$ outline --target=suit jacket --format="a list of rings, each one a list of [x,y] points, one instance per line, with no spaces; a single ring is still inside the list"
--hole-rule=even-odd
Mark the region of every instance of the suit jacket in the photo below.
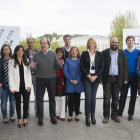
[[[89,73],[90,69],[90,59],[89,52],[87,51],[83,51],[85,52],[82,52],[80,64],[80,69],[82,73],[82,77],[81,79],[82,81],[86,81],[88,79],[87,75],[91,74]],[[95,81],[100,83],[102,80],[102,73],[104,68],[103,57],[101,52],[97,51],[96,50],[95,59],[95,75],[99,76],[98,77]]]
[[[14,60],[12,59],[10,60],[9,61],[9,69],[8,73],[9,79],[9,85],[10,91],[14,91],[19,92],[20,83],[20,79],[19,66],[17,65],[15,69],[14,64]],[[31,71],[29,65],[27,68],[24,64],[23,62],[24,74],[25,89],[27,90],[27,87],[31,87],[32,86],[32,82]]]
[[[124,81],[128,81],[128,67],[126,55],[124,51],[119,49],[118,50],[118,85],[121,86],[123,85]],[[106,85],[107,83],[110,69],[111,59],[110,53],[110,49],[108,49],[103,51],[102,51],[104,63],[103,78],[103,85]]]

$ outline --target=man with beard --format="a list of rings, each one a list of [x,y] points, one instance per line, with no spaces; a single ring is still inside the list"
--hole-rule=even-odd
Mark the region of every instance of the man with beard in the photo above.
[[[128,65],[129,69],[128,83],[123,85],[121,89],[121,94],[119,104],[118,116],[122,116],[122,114],[124,110],[126,100],[129,87],[131,86],[131,95],[129,104],[128,115],[128,119],[129,121],[133,120],[134,111],[136,99],[137,94],[138,82],[138,78],[136,74],[136,62],[137,58],[139,55],[139,50],[135,48],[134,47],[135,38],[132,36],[128,36],[126,39],[126,43],[128,47],[128,48],[124,50],[126,54],[127,60]]]
[[[36,52],[37,52],[39,51],[34,48],[35,43],[34,38],[30,37],[31,38],[27,38],[27,41],[28,49],[25,50],[27,58],[28,58],[30,63],[32,62],[33,57]],[[35,102],[35,107],[34,105],[35,112],[36,117],[37,115],[37,108],[36,93],[36,82],[35,75],[35,71],[31,71],[32,77],[32,81],[34,90]],[[28,118],[30,110],[30,106],[29,105],[27,116]],[[30,101],[30,96],[29,99]]]
[[[120,122],[120,120],[117,116],[117,114],[118,98],[120,89],[124,82],[126,84],[128,80],[128,68],[126,56],[124,51],[119,49],[118,48],[119,43],[117,37],[116,39],[115,37],[111,39],[110,44],[110,49],[105,50],[102,52],[103,56],[104,63],[103,80],[102,84],[103,84],[104,99],[103,102],[103,117],[104,115],[103,123],[107,123],[109,119],[110,113],[110,100],[112,96],[111,113],[111,119],[112,119],[116,122]]]

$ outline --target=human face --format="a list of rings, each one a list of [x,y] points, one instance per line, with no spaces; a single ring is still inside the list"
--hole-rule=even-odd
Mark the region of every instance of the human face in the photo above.
[[[35,44],[33,39],[28,39],[27,41],[28,49],[33,49],[34,48],[34,44]]]
[[[44,40],[41,40],[40,46],[41,44],[41,49],[45,54],[47,50],[48,50],[49,46],[46,39],[42,39]]]
[[[71,51],[71,54],[72,58],[77,58],[78,52],[77,48],[73,48]]]
[[[133,38],[127,39],[126,45],[127,43],[128,47],[133,47],[134,45],[134,39]]]
[[[24,53],[22,46],[20,49],[19,47],[19,49],[16,54],[17,54],[17,57],[22,57]]]
[[[89,40],[88,45],[89,51],[91,49],[95,49],[95,43],[91,40]]]
[[[71,41],[70,37],[66,37],[65,36],[64,41],[66,47],[69,46],[70,46]]]
[[[62,54],[63,55],[61,51],[60,50],[57,54],[59,58],[62,58]]]
[[[3,54],[5,55],[9,55],[10,54],[10,50],[8,46],[5,46],[3,49]]]
[[[118,49],[118,43],[119,43],[117,38],[113,38],[111,41],[110,46],[111,50],[113,50],[114,51]]]

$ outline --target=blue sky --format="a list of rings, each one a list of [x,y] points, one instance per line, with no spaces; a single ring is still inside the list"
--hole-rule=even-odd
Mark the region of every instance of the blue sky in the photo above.
[[[80,34],[99,35],[103,35],[107,36],[109,34],[110,30],[110,24],[115,15],[120,12],[125,14],[126,10],[130,10],[134,11],[137,16],[138,19],[140,19],[140,1],[138,0],[116,0],[118,1],[106,0],[107,1],[101,0],[94,1],[92,0],[0,0],[0,25],[20,26],[20,37],[26,37],[27,32],[28,33],[32,33],[32,37],[37,37],[42,35],[46,33],[52,33],[54,32],[60,34],[67,34],[65,33],[74,34]]]

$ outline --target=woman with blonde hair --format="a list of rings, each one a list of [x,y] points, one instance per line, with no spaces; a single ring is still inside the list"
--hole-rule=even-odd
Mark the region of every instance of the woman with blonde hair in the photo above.
[[[64,70],[64,74],[66,77],[66,84],[65,91],[68,95],[68,102],[69,114],[69,118],[67,119],[69,123],[72,119],[73,111],[73,104],[75,98],[75,105],[76,121],[79,121],[79,114],[80,102],[80,98],[81,92],[85,91],[83,90],[83,86],[81,81],[81,77],[82,73],[81,73],[79,65],[80,63],[80,53],[77,47],[73,46],[75,47],[72,47],[69,53],[69,58],[67,58],[65,62],[63,72]]]
[[[91,115],[91,120],[93,125],[97,124],[96,123],[95,115],[96,97],[96,95],[99,84],[102,80],[102,75],[101,77],[103,70],[103,58],[101,52],[97,51],[97,46],[96,42],[94,38],[89,38],[87,42],[87,51],[82,52],[80,64],[80,69],[82,73],[82,78],[81,78],[83,85],[85,93],[85,107],[86,125],[89,126],[90,126],[90,113]]]

